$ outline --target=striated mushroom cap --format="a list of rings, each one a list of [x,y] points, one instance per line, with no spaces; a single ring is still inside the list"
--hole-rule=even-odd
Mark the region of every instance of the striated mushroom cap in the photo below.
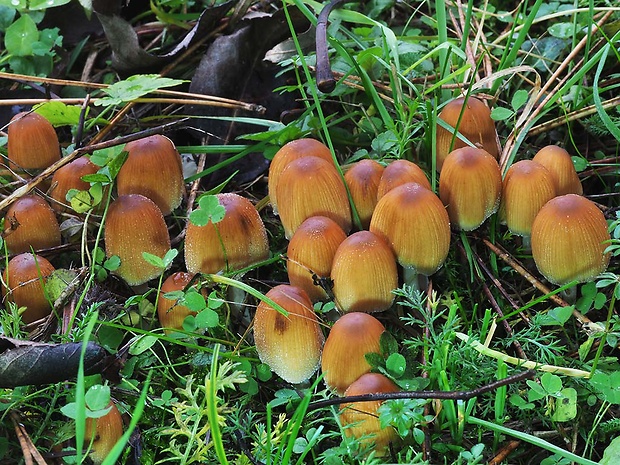
[[[301,138],[287,143],[276,153],[270,163],[268,179],[268,187],[270,202],[273,208],[274,213],[278,214],[278,207],[276,187],[278,185],[280,176],[282,172],[291,161],[308,156],[315,156],[333,164],[333,158],[331,152],[327,146],[321,142],[314,139],[306,138]]]
[[[390,426],[382,428],[379,419],[378,409],[384,401],[377,400],[363,402],[343,403],[340,408],[339,417],[344,427],[344,431],[347,436],[360,439],[363,446],[371,448],[380,456],[387,452],[388,444],[397,439],[398,435],[395,429]],[[354,396],[370,394],[391,393],[401,391],[386,375],[375,373],[367,373],[362,375],[349,386],[345,392],[344,396]]]
[[[190,310],[187,306],[177,303],[177,301],[166,298],[165,294],[170,292],[183,290],[192,280],[193,275],[185,272],[176,272],[169,276],[162,284],[159,297],[157,301],[157,307],[158,319],[166,334],[168,334],[173,330],[183,328],[183,322],[187,316],[196,314],[196,312]]]
[[[187,271],[191,273],[204,273],[211,274],[228,269],[238,270],[259,262],[269,257],[269,246],[265,227],[256,208],[248,199],[233,193],[222,193],[217,195],[218,201],[226,210],[224,218],[215,225],[211,222],[203,226],[199,226],[192,223],[188,224],[185,242],[185,260]]]
[[[148,263],[143,257],[143,251],[161,257],[167,253],[171,246],[167,228],[162,213],[154,202],[144,196],[136,194],[120,196],[110,204],[106,220],[104,237],[107,258],[116,255],[121,259],[120,267],[114,272],[132,286],[136,286],[160,276],[163,270]]]
[[[319,367],[324,338],[311,302],[305,291],[297,287],[288,285],[277,285],[265,295],[281,306],[288,312],[288,317],[282,314],[263,301],[258,305],[254,321],[254,337],[257,351],[262,362],[266,364],[285,381],[295,384],[303,382],[309,379]]]
[[[368,159],[363,159],[353,164],[345,174],[345,180],[361,221],[362,227],[366,229],[369,227],[371,217],[377,202],[377,197],[379,182],[384,171],[384,167],[376,161]]]
[[[548,170],[536,162],[529,160],[523,160],[513,164],[508,170],[503,181],[502,193],[500,205],[500,217],[514,235],[530,236],[533,221],[540,209],[555,196],[555,184],[551,175]]]
[[[395,188],[404,184],[413,182],[419,184],[429,190],[431,190],[431,186],[423,170],[414,163],[407,160],[401,159],[390,162],[385,169],[380,180],[377,193],[377,200],[381,199],[386,193]]]
[[[319,286],[315,284],[312,273],[320,277],[330,277],[333,259],[338,247],[346,238],[346,234],[339,225],[329,218],[321,216],[313,216],[304,221],[292,236],[287,249],[287,270],[290,283],[305,290],[313,302],[325,299],[328,297],[325,291]]]
[[[470,96],[466,102],[463,97],[452,100],[445,105],[439,115],[442,120],[460,133],[473,144],[482,148],[497,159],[499,155],[499,146],[495,123],[491,117],[491,111],[483,102],[475,97]],[[445,159],[451,150],[450,146],[455,132],[454,130],[448,130],[438,124],[436,138],[436,170],[441,171]],[[456,136],[452,150],[468,146],[464,141]]]
[[[349,386],[364,373],[370,372],[371,368],[365,358],[366,353],[380,353],[380,336],[385,330],[384,326],[374,317],[367,313],[357,312],[352,312],[344,315],[332,326],[324,346],[321,363],[321,367],[326,385],[341,396]]]
[[[46,279],[55,269],[48,260],[43,257],[29,253],[22,253],[11,259],[3,274],[2,297],[8,301],[13,302],[19,307],[26,307],[27,309],[22,315],[22,320],[26,325],[45,317],[51,313],[52,307],[45,294],[44,287]]]
[[[370,226],[370,231],[384,238],[391,246],[397,258],[398,263],[419,273],[426,275],[430,275],[436,272],[443,264],[448,254],[450,242],[450,224],[448,215],[444,206],[439,198],[431,191],[416,183],[407,183],[392,190],[379,200],[372,218]]]
[[[583,189],[574,165],[568,152],[564,149],[555,145],[549,145],[539,150],[533,158],[533,160],[548,169],[554,181],[557,195],[574,194],[583,195]]]
[[[5,217],[3,234],[8,250],[13,254],[28,252],[32,249],[37,250],[59,246],[61,242],[60,228],[54,212],[44,199],[36,195],[26,195],[14,202],[8,209]]]
[[[389,245],[379,236],[369,231],[359,231],[346,238],[337,249],[334,257],[331,274],[333,282],[333,291],[338,308],[343,312],[365,312],[369,313],[387,310],[392,305],[394,298],[392,291],[398,287],[398,276],[395,256]]]
[[[501,170],[495,158],[482,149],[470,147],[464,147],[451,152],[446,158],[441,172],[439,186],[439,195],[448,212],[452,227],[467,231],[475,230],[490,216],[498,210],[502,188]]]
[[[45,117],[33,112],[21,112],[14,116],[11,120],[7,130],[8,140],[8,153],[9,165],[12,170],[19,172],[23,170],[41,170],[48,167],[60,159],[61,155],[58,137],[52,125]]]
[[[605,253],[605,249],[609,245],[610,235],[604,215],[593,202],[579,195],[567,194],[552,199],[543,206],[534,220],[531,232],[532,255],[538,269],[552,284],[563,285],[575,280],[582,282],[589,281],[606,270],[610,260],[610,253]]]
[[[140,194],[152,200],[160,209],[163,215],[167,215],[180,205],[184,195],[185,189],[181,158],[172,141],[163,135],[157,134],[127,143],[124,148],[128,153],[128,157],[118,173],[117,180],[117,188],[119,195]]]
[[[287,238],[291,238],[298,227],[308,218],[312,216],[326,216],[335,221],[347,234],[351,228],[351,212],[345,185],[340,175],[333,164],[317,157],[311,156],[297,159],[289,163],[282,173],[276,187],[279,214]]]

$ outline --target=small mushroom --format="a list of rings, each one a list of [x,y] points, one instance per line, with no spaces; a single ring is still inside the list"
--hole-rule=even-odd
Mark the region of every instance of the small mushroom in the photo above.
[[[55,269],[49,261],[43,257],[29,253],[22,253],[12,258],[3,274],[2,294],[5,299],[14,303],[18,307],[27,307],[26,311],[22,315],[22,320],[26,325],[46,317],[51,313],[52,307],[46,295],[44,288],[46,278],[50,276]]]
[[[490,216],[498,210],[502,187],[501,171],[497,162],[490,154],[482,149],[470,147],[465,147],[453,151],[445,159],[440,177],[439,188],[439,195],[448,212],[452,227],[467,231],[475,230]]]
[[[555,184],[551,175],[545,167],[536,162],[529,160],[522,160],[513,164],[507,171],[503,183],[499,217],[513,234],[523,237],[524,248],[529,249],[530,236],[533,222],[540,209],[555,196]]]
[[[399,438],[396,431],[392,426],[382,427],[379,418],[378,410],[384,401],[379,400],[367,401],[341,404],[339,416],[347,436],[359,439],[365,450],[375,450],[376,455],[381,456],[387,454],[389,444]],[[362,375],[347,388],[344,394],[346,396],[354,396],[372,394],[383,394],[397,392],[401,390],[387,377],[379,373],[367,373]]]
[[[346,232],[350,231],[352,224],[350,206],[344,182],[333,164],[315,156],[306,156],[290,162],[282,172],[276,187],[279,214],[287,238],[291,238],[298,227],[308,218],[312,216],[325,216],[331,218]]]
[[[334,256],[331,273],[331,277],[333,281],[333,291],[338,309],[343,312],[378,312],[386,310],[392,305],[394,298],[393,290],[398,287],[398,277],[396,260],[390,246],[379,236],[369,231],[359,231],[346,238],[339,246]]]
[[[61,234],[59,225],[54,212],[46,201],[37,195],[27,195],[20,198],[9,207],[5,216],[3,236],[10,253],[15,254],[31,251],[31,249],[38,250],[59,246],[61,242]]]
[[[377,197],[379,182],[384,171],[384,167],[376,161],[369,159],[363,159],[353,164],[346,172],[344,176],[345,180],[361,221],[362,227],[366,229],[369,227],[371,217],[377,202]]]
[[[366,361],[365,353],[380,353],[380,338],[385,329],[383,325],[374,317],[367,313],[357,312],[351,312],[345,314],[335,322],[330,331],[324,346],[321,362],[321,367],[326,385],[341,396],[349,386],[364,373],[370,372],[371,368],[370,364]]]
[[[70,189],[75,189],[86,192],[90,187],[90,183],[81,179],[86,175],[95,174],[99,168],[90,161],[88,157],[82,156],[56,170],[52,178],[52,182],[50,190],[50,197],[54,200],[51,204],[52,208],[58,212],[64,212],[71,211],[71,207],[67,203],[66,196]]]
[[[162,213],[154,202],[144,196],[136,194],[120,196],[110,204],[106,220],[104,236],[106,255],[110,257],[116,254],[120,259],[120,267],[114,272],[132,286],[137,286],[160,276],[163,270],[147,262],[143,257],[143,252],[162,257],[170,250],[170,240],[165,222]]]
[[[269,169],[268,184],[269,198],[275,214],[278,214],[278,207],[276,187],[278,185],[280,176],[282,172],[291,161],[307,156],[315,156],[333,164],[333,158],[331,152],[327,146],[321,142],[314,139],[306,138],[301,138],[287,143],[276,153],[271,161]]]
[[[168,334],[174,330],[183,329],[183,322],[188,315],[196,315],[196,312],[190,310],[187,306],[177,303],[177,301],[166,298],[165,294],[170,292],[183,290],[191,281],[194,275],[184,272],[176,272],[169,276],[162,284],[159,297],[157,301],[157,307],[158,319],[166,334]]]
[[[610,241],[610,235],[604,215],[593,202],[579,195],[567,194],[555,198],[546,203],[539,211],[532,225],[531,235],[532,255],[538,269],[552,284],[563,285],[575,280],[580,282],[589,281],[606,270],[610,260],[610,254],[604,252]]]
[[[218,201],[225,209],[225,217],[216,224],[210,222],[203,226],[199,226],[190,222],[188,226],[185,241],[185,260],[187,271],[194,274],[199,273],[213,274],[223,270],[238,270],[269,258],[269,247],[266,230],[258,212],[252,202],[246,198],[232,193],[217,194]]]
[[[111,400],[109,405],[111,408],[109,412],[101,417],[97,418],[87,418],[85,427],[84,440],[86,447],[91,446],[89,456],[94,465],[99,465],[103,463],[123,434],[123,422],[121,414],[118,408],[114,402]]]
[[[533,158],[533,160],[548,169],[554,181],[556,189],[556,195],[574,194],[583,195],[583,188],[570,155],[565,149],[555,145],[549,145],[539,150]]]
[[[380,180],[377,192],[377,200],[381,199],[389,191],[403,184],[413,182],[419,184],[429,190],[431,190],[431,186],[423,170],[416,164],[407,160],[401,159],[390,162],[384,170]]]
[[[329,218],[322,216],[313,216],[304,221],[292,236],[287,249],[287,271],[290,283],[305,290],[308,295],[313,302],[326,299],[328,296],[324,289],[315,282],[315,278],[329,278],[331,271],[334,256],[338,247],[346,238],[346,234],[339,225]]]
[[[263,301],[258,305],[253,326],[255,345],[261,361],[266,364],[285,381],[295,384],[307,381],[319,367],[324,338],[311,302],[305,291],[297,287],[289,285],[278,285],[265,294],[289,313],[287,317]]]
[[[407,183],[390,191],[379,200],[371,220],[370,231],[384,238],[391,246],[396,256],[398,263],[403,266],[405,274],[405,281],[410,284],[416,285],[418,273],[427,276],[436,272],[443,264],[448,254],[451,236],[449,218],[445,208],[440,199],[431,191],[416,183]]]
[[[46,118],[35,112],[21,112],[14,116],[10,121],[7,132],[8,138],[8,144],[7,149],[10,168],[24,177],[29,177],[32,172],[45,169],[60,159],[61,155],[58,137],[52,125]]]
[[[160,209],[163,215],[167,215],[180,205],[185,191],[182,163],[179,153],[171,140],[164,136],[158,134],[130,142],[125,145],[125,149],[128,153],[127,159],[119,171],[117,178],[117,188],[119,195],[140,194],[152,200]]]
[[[470,142],[476,146],[482,148],[497,159],[499,155],[499,143],[494,121],[491,117],[490,109],[478,98],[471,96],[465,101],[464,97],[455,99],[447,103],[439,114],[439,118],[454,129],[450,131],[437,123],[436,146],[436,168],[440,172],[445,159],[450,151],[470,145],[458,137],[454,136],[456,130]],[[450,146],[454,138],[454,146]]]

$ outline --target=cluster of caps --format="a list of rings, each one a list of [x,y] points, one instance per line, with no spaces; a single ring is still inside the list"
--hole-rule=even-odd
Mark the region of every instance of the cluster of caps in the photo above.
[[[456,136],[442,125],[437,127],[437,167],[440,172],[438,195],[433,192],[425,172],[413,163],[405,160],[393,161],[386,166],[374,160],[362,160],[345,168],[344,182],[327,147],[315,140],[303,139],[286,144],[274,157],[269,171],[269,194],[274,209],[279,215],[289,242],[287,253],[290,285],[277,286],[267,295],[290,313],[285,317],[265,303],[260,303],[255,319],[254,334],[257,349],[262,360],[284,379],[292,383],[306,381],[320,366],[327,386],[341,396],[395,391],[399,388],[383,375],[371,372],[364,354],[379,351],[379,338],[384,329],[380,322],[368,313],[383,311],[391,307],[398,282],[397,264],[402,265],[404,281],[414,280],[416,273],[430,275],[441,267],[449,251],[451,229],[469,231],[477,229],[495,212],[513,234],[525,237],[524,245],[531,241],[534,260],[541,273],[552,283],[564,284],[573,280],[590,280],[605,270],[609,261],[605,249],[609,234],[604,216],[596,205],[582,196],[582,187],[569,154],[558,146],[545,147],[531,160],[523,160],[512,165],[503,178],[497,159],[499,152],[498,139],[488,106],[471,96],[467,101],[458,98],[445,106],[439,117],[450,127],[458,127],[460,135]],[[379,452],[396,436],[392,429],[381,429],[376,414],[379,402],[364,402],[352,408],[345,404],[341,410],[342,424],[354,424],[344,431],[359,438],[371,437]],[[325,343],[312,304],[329,297],[333,299],[342,316],[333,324]],[[363,230],[350,234],[353,224],[348,194],[356,207]],[[317,283],[317,277],[331,279],[333,296],[328,296]],[[468,145],[461,137],[477,146]]]

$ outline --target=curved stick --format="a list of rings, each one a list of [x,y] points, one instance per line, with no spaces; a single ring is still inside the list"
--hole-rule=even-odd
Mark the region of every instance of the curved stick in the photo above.
[[[329,93],[333,91],[336,85],[336,81],[332,72],[329,60],[327,38],[327,25],[328,17],[334,7],[340,4],[344,0],[333,0],[322,9],[318,17],[316,29],[316,76],[317,86],[320,91],[324,93]]]

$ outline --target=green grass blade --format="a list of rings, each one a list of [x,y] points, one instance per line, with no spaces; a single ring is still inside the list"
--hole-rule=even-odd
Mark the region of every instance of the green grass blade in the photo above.
[[[485,420],[470,416],[466,420],[471,424],[481,426],[493,431],[508,435],[547,450],[552,453],[557,454],[581,465],[596,465],[597,463],[572,453],[562,448],[535,436],[508,428]]]

